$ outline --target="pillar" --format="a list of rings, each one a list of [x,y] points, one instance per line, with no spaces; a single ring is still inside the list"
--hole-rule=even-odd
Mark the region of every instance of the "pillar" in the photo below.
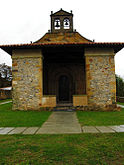
[[[12,70],[13,78],[12,85],[13,89],[12,92],[13,106],[13,110],[38,110],[42,106],[43,88],[43,58],[41,49],[15,49],[17,50],[13,50],[12,57]]]
[[[88,105],[94,105],[104,107],[107,105],[110,105],[115,103],[116,101],[116,84],[115,73],[114,54],[114,50],[111,48],[86,48],[85,51],[86,69],[86,91],[88,98]]]

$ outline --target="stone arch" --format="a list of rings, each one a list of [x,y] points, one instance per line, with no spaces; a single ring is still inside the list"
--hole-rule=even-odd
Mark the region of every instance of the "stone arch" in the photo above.
[[[61,28],[61,23],[60,18],[55,18],[54,21],[54,29],[58,30],[59,29]]]
[[[70,83],[69,88],[70,93],[69,96],[69,101],[72,102],[72,96],[74,93],[75,88],[74,87],[75,76],[70,68],[62,66],[58,66],[60,67],[55,67],[50,70],[49,75],[50,75],[49,84],[50,90],[49,88],[50,94],[52,94],[56,95],[57,101],[58,103],[59,101],[59,78],[63,75],[67,76],[69,80]]]
[[[70,29],[70,19],[67,17],[66,16],[63,20],[63,29]]]

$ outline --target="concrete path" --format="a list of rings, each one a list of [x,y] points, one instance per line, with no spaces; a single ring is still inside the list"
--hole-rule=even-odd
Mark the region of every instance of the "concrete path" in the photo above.
[[[121,125],[117,126],[83,126],[82,129],[82,133],[113,133],[120,132],[124,132],[124,125]]]
[[[117,104],[118,107],[124,108],[124,105]]]
[[[78,120],[75,112],[66,112],[62,111],[64,112],[53,112],[49,118],[36,133],[37,134],[62,134],[77,133],[81,133],[82,131],[81,132],[81,127],[79,123],[78,124]]]
[[[41,127],[14,127],[16,128],[12,127],[1,127],[0,130],[0,135],[4,135],[9,134],[7,135],[18,134],[32,134],[30,135],[37,134],[67,134],[71,133],[69,134],[88,133],[115,133],[124,132],[124,125],[114,126],[88,126],[78,127],[77,130],[75,126],[73,129],[70,125],[70,127],[65,127],[65,129],[63,125],[63,127],[58,127],[58,125],[55,126],[55,129],[53,126],[49,126],[49,125],[45,124]]]
[[[13,101],[8,101],[0,103],[0,105],[5,104],[12,102]]]

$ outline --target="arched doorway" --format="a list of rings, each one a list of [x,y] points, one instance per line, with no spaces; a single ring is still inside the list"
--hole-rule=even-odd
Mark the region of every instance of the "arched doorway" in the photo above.
[[[69,78],[65,75],[61,75],[59,78],[58,87],[59,88],[58,91],[59,91],[58,94],[59,98],[59,102],[69,102],[70,100],[70,82]]]

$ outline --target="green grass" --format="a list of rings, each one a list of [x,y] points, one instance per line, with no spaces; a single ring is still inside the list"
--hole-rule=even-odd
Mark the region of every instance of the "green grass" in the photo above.
[[[113,134],[90,134],[62,135],[5,135],[1,135],[0,138],[0,164],[2,165],[6,164],[27,165],[41,165],[39,164],[46,165],[124,165],[124,133],[115,133]]]
[[[0,127],[23,127],[36,126],[40,126],[42,125],[44,121],[46,121],[51,113],[52,112],[44,111],[12,111],[12,103],[7,103],[9,104],[0,105]],[[124,109],[121,110],[123,111],[117,112],[104,112],[82,111],[77,111],[77,116],[81,125],[91,125],[93,126],[98,125],[96,126],[103,125],[119,125],[124,124]]]
[[[118,164],[124,165],[124,133],[112,133],[110,134],[81,134],[71,135],[73,134],[67,135],[0,135],[0,165],[5,164],[28,165],[41,165],[39,164],[46,165],[97,165],[95,164],[102,165],[120,165]],[[11,109],[12,103],[7,103],[9,104],[0,105],[0,127],[5,126],[41,126],[44,121],[48,118],[51,112],[19,111],[12,111]],[[124,124],[124,109],[120,112],[84,112],[78,111],[77,115],[81,123],[85,125],[107,125]]]
[[[0,104],[1,103],[9,101],[12,101],[12,99],[6,99],[4,100],[0,100]]]
[[[117,104],[124,105],[124,103],[118,102],[117,103]]]
[[[115,112],[98,112],[88,111],[90,112],[86,111],[88,112],[84,111],[77,111],[77,116],[79,120],[79,122],[81,125],[85,125],[90,126],[88,125],[92,126],[90,125],[94,126],[107,125],[123,125],[124,123],[124,110],[123,108],[120,112],[116,111],[117,112],[113,111]]]
[[[12,103],[8,103],[6,104],[0,105],[0,127],[23,127],[27,126],[25,127],[34,126],[41,126],[44,122],[45,121],[46,121],[51,113],[52,112],[38,111],[13,111],[12,108]]]

